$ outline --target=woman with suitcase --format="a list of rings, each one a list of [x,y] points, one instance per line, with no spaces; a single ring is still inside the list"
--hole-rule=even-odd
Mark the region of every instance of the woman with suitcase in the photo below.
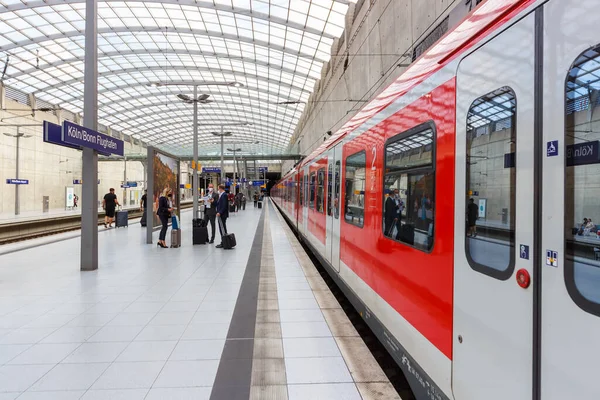
[[[159,240],[157,244],[159,247],[166,248],[168,247],[165,241],[167,231],[168,227],[168,221],[170,220],[173,209],[172,204],[172,190],[169,188],[165,188],[162,195],[159,199],[157,214],[160,219],[162,226],[159,236]]]

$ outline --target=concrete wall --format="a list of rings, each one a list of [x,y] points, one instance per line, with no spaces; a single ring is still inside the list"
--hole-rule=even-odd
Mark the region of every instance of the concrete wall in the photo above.
[[[448,16],[449,27],[455,26],[475,4],[475,0],[470,4],[464,0],[378,0],[374,1],[366,0],[351,5],[346,18],[346,31],[341,40],[336,40],[332,47],[334,56],[323,68],[321,80],[317,82],[315,90],[308,103],[290,144],[289,151],[307,155],[323,142],[327,131],[334,132],[343,126],[354,114],[398,77],[407,67],[398,65],[411,64],[413,49]],[[282,169],[285,174],[293,167],[293,162],[285,161]]]

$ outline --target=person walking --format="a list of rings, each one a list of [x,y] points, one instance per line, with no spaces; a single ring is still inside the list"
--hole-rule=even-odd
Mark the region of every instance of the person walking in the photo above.
[[[223,248],[223,243],[222,239],[227,233],[226,221],[229,215],[229,204],[228,197],[225,191],[225,185],[219,185],[218,190],[219,196],[216,209],[216,217],[220,218],[221,222],[219,226],[221,237],[221,243],[215,247],[219,248]]]
[[[205,204],[205,208],[204,221],[208,224],[209,221],[211,226],[212,231],[211,238],[209,242],[210,244],[214,243],[215,236],[216,232],[216,227],[215,227],[217,211],[217,204],[219,200],[219,194],[214,191],[214,187],[212,183],[208,185],[207,201],[206,199]]]
[[[73,204],[74,204],[73,208],[77,208],[78,206],[78,201],[79,199],[77,195],[75,194],[73,198]]]
[[[256,208],[257,206],[257,202],[258,204],[259,197],[257,192],[255,192],[253,197],[254,203],[254,207]]]
[[[121,206],[117,199],[114,188],[110,188],[108,193],[104,196],[102,205],[105,212],[105,218],[104,227],[106,228],[111,227],[114,220],[116,210],[116,206]]]
[[[159,240],[157,244],[159,247],[166,248],[168,247],[165,241],[168,227],[168,223],[171,217],[171,213],[173,212],[172,201],[172,192],[170,188],[165,188],[162,195],[159,199],[157,214],[160,219],[162,226],[159,236]]]

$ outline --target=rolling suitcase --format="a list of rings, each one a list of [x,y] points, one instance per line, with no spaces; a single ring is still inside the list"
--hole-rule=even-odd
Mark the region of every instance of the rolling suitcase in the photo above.
[[[236,239],[234,234],[233,233],[229,233],[222,236],[222,241],[223,249],[231,249],[236,246]],[[224,231],[224,229],[221,218],[217,217],[219,224],[221,230]]]
[[[208,232],[208,228],[205,226],[194,226],[193,229],[193,243],[194,245],[201,244],[205,244],[209,241]]]
[[[258,208],[261,209],[262,209],[262,201],[259,201],[258,204]]]
[[[122,227],[127,227],[128,225],[128,211],[124,210],[118,210],[115,215],[116,219],[115,225],[117,228]]]
[[[171,231],[171,248],[177,248],[181,247],[181,230],[179,229],[174,229],[172,230]]]
[[[414,226],[411,224],[404,224],[403,226],[402,224],[398,233],[398,239],[405,243],[412,245],[414,245]]]
[[[140,224],[142,227],[146,227],[147,225],[147,218],[146,214],[147,210],[144,210],[142,214],[141,221],[140,219]]]
[[[229,204],[229,211],[230,213],[234,213],[236,212],[235,205],[236,204],[233,203]]]

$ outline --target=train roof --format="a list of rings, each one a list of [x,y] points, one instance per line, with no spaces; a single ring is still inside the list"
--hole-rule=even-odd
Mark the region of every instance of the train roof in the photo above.
[[[299,167],[307,165],[336,144],[346,136],[366,122],[395,101],[477,43],[491,32],[503,25],[514,16],[536,1],[534,0],[487,0],[472,11],[458,24],[441,38],[404,71],[396,80],[360,110],[336,132],[303,160]],[[283,176],[282,180],[291,175],[293,171]]]

